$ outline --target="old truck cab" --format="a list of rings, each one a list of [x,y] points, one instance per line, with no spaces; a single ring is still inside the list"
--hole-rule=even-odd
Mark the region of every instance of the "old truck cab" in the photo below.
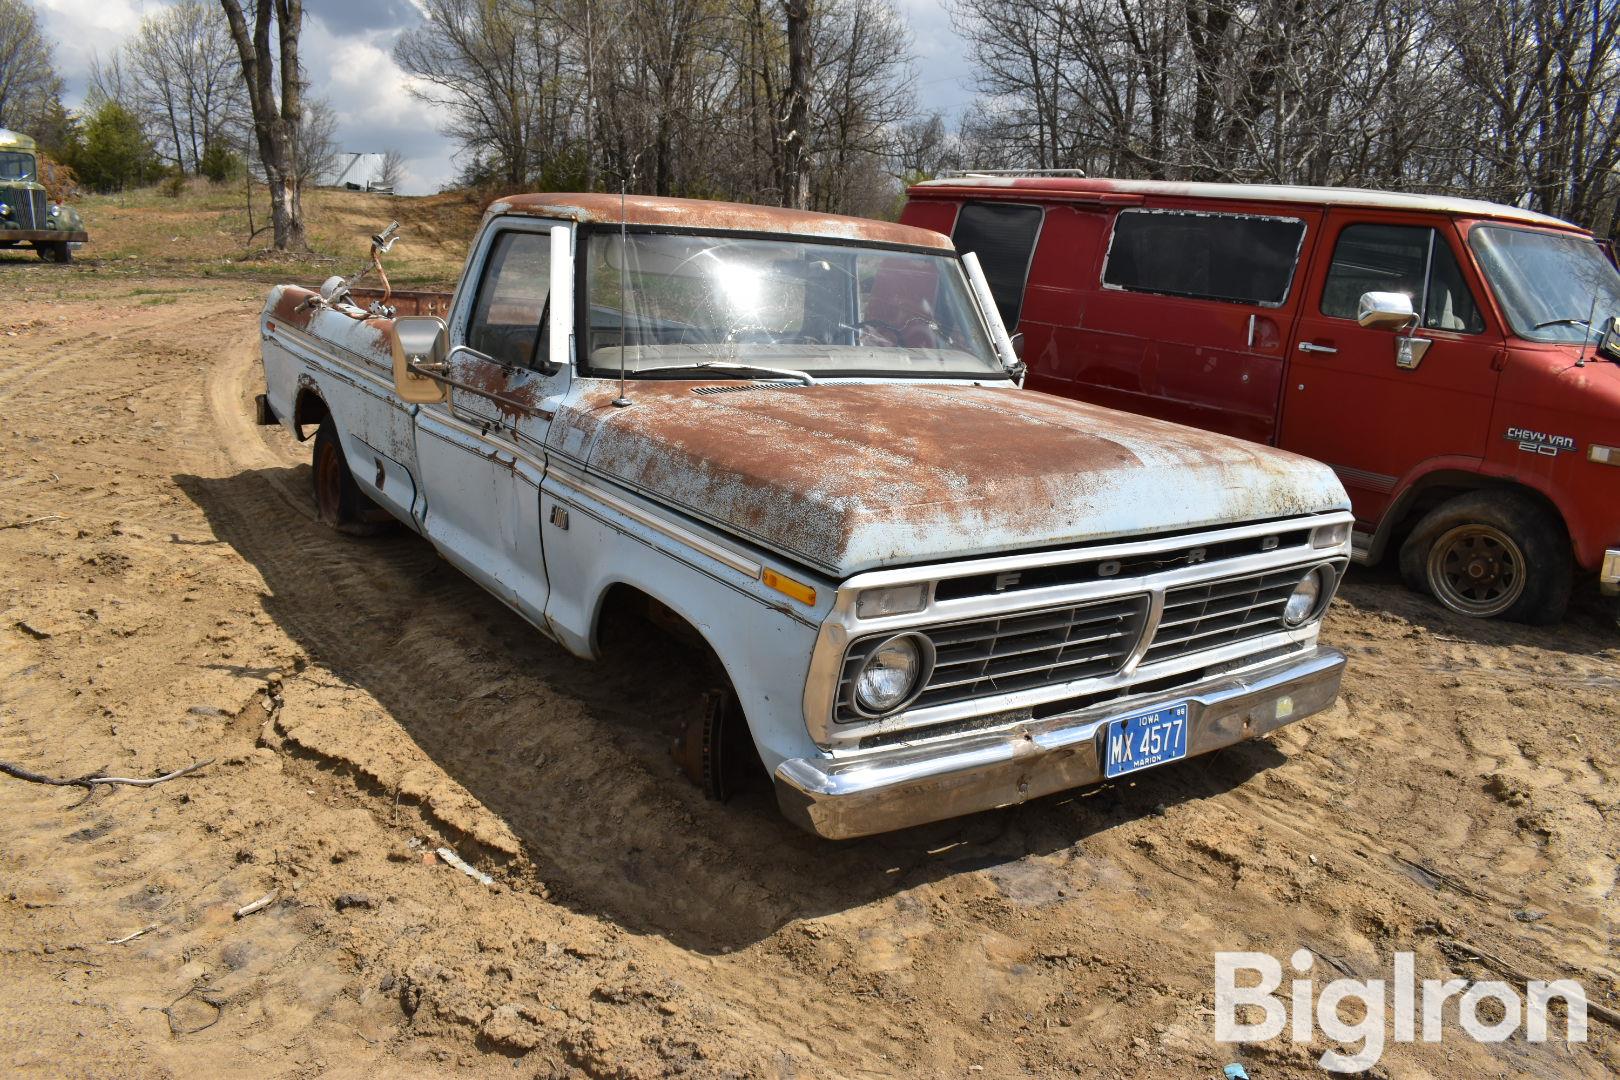
[[[1308,716],[1334,701],[1345,659],[1318,641],[1319,623],[1349,558],[1350,517],[1344,489],[1325,466],[1271,448],[1021,389],[1017,361],[982,274],[937,232],[878,222],[733,204],[587,194],[514,196],[491,205],[445,317],[409,315],[337,278],[318,290],[277,286],[263,310],[264,420],[314,440],[313,492],[323,519],[351,531],[395,518],[562,647],[587,658],[602,653],[605,612],[637,608],[696,644],[713,660],[717,690],[682,728],[677,760],[714,797],[752,769],[770,778],[789,818],[828,838],[863,835],[995,807],[1208,752]]]
[[[1611,594],[1620,589],[1620,469],[1620,382],[1620,273],[1588,232],[1532,211],[1475,200],[1344,189],[1046,177],[966,176],[915,185],[901,220],[951,234],[962,251],[978,253],[1008,325],[1024,333],[1031,387],[1292,449],[1330,464],[1354,499],[1356,558],[1370,563],[1395,550],[1407,582],[1461,614],[1542,623],[1562,618],[1577,568]]]
[[[89,240],[76,209],[53,201],[40,179],[36,141],[25,135],[0,127],[0,250],[26,245],[34,248],[43,260],[61,263],[71,262],[73,249]]]

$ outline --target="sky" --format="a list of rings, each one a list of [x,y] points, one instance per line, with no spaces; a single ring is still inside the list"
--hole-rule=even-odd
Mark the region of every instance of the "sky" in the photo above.
[[[337,138],[343,150],[353,152],[400,151],[405,159],[405,179],[399,190],[403,195],[435,192],[458,172],[455,142],[439,130],[443,118],[409,94],[410,79],[392,60],[392,46],[400,34],[421,25],[424,18],[411,0],[304,0],[305,24],[300,48],[312,95],[329,99],[339,116]],[[57,67],[67,86],[67,105],[77,107],[83,100],[93,56],[109,56],[136,30],[143,16],[167,6],[157,0],[32,0],[47,33],[56,44]],[[943,111],[954,121],[971,98],[966,47],[954,32],[942,0],[894,0],[913,36],[918,100],[924,109]]]

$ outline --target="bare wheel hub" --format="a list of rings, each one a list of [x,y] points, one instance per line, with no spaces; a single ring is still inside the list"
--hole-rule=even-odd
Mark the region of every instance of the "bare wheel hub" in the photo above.
[[[1477,618],[1498,615],[1514,604],[1523,593],[1526,582],[1526,568],[1523,552],[1513,538],[1498,528],[1477,523],[1459,526],[1442,535],[1434,544],[1428,559],[1428,577],[1436,596],[1448,608]]]

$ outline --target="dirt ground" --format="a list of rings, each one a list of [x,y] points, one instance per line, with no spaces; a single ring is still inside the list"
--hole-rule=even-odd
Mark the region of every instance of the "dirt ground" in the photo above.
[[[1591,600],[1551,631],[1459,620],[1400,588],[1387,572],[1354,572],[1324,631],[1352,660],[1340,705],[1266,740],[1099,788],[881,838],[831,845],[788,826],[764,790],[719,807],[678,778],[666,737],[694,693],[681,657],[650,639],[594,666],[551,646],[409,534],[354,540],[319,526],[308,493],[308,447],[250,423],[260,284],[119,276],[16,257],[0,259],[0,759],[59,777],[105,768],[138,777],[212,758],[195,776],[95,795],[0,777],[0,1071],[30,1076],[512,1075],[526,1077],[1214,1076],[1236,1060],[1256,1079],[1315,1076],[1327,1040],[1223,1046],[1213,1040],[1214,951],[1313,952],[1315,979],[1387,977],[1395,951],[1415,952],[1418,978],[1578,978],[1593,1001],[1620,1009],[1615,957],[1620,635]],[[1452,1011],[1442,1043],[1391,1044],[1372,1075],[1389,1077],[1610,1076],[1620,1069],[1620,1032],[1594,1015],[1585,1045],[1524,1041],[1479,1046],[1459,1031]],[[430,853],[443,846],[494,877],[486,887]],[[235,910],[275,890],[270,906],[238,920]]]

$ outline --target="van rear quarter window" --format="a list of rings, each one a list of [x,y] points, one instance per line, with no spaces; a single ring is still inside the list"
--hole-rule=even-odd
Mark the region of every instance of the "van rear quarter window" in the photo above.
[[[976,253],[1005,325],[1010,330],[1016,328],[1020,315],[1025,284],[1043,217],[1042,208],[1033,205],[991,202],[970,202],[962,205],[951,237],[958,253]]]
[[[1287,299],[1305,232],[1305,223],[1299,219],[1202,212],[1151,210],[1123,210],[1117,216],[1102,279],[1107,287],[1185,297],[1278,306]]]

